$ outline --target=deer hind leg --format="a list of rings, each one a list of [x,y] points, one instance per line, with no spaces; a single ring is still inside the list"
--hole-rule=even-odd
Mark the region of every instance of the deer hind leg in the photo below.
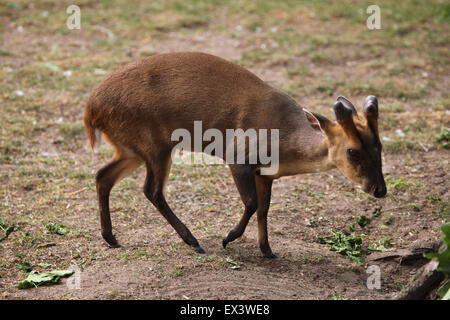
[[[144,194],[176,231],[186,244],[193,247],[197,253],[206,253],[200,246],[197,240],[190,231],[178,218],[173,212],[167,203],[163,194],[164,184],[169,173],[171,164],[170,153],[166,156],[162,157],[153,157],[151,161],[147,162],[147,174],[144,189]]]
[[[227,236],[223,239],[222,244],[224,248],[228,245],[227,244],[242,236],[251,217],[256,211],[258,206],[257,197],[256,187],[255,182],[255,174],[252,168],[247,166],[230,166],[230,168],[232,175],[245,207],[244,212],[240,220],[236,226],[229,232]]]
[[[133,172],[137,168],[142,164],[142,160],[138,158],[126,156],[122,153],[117,152],[112,162],[111,162],[99,170],[96,175],[96,186],[100,210],[101,230],[102,236],[109,246],[115,248],[120,246],[117,241],[112,232],[112,227],[109,204],[109,198],[111,190],[116,183]]]

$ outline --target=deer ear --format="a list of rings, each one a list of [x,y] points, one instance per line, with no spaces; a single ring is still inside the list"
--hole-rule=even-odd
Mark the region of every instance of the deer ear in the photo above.
[[[317,131],[324,135],[326,134],[326,130],[329,128],[332,123],[331,121],[321,115],[315,114],[304,108],[303,109],[303,110],[312,128]]]

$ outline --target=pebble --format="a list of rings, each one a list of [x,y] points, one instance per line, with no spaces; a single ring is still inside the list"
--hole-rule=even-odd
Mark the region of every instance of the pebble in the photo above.
[[[397,135],[401,137],[404,137],[405,135],[405,134],[401,129],[397,129],[396,132]]]

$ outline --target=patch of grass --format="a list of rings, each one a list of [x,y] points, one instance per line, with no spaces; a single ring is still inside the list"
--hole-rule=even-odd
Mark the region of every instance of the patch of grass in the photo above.
[[[1,220],[0,221],[0,229],[4,234],[4,235],[0,237],[0,242],[8,238],[9,235],[13,232],[19,229],[17,228],[19,227],[12,225],[11,225],[5,221]]]
[[[399,290],[404,290],[402,289],[406,286],[402,283],[400,282],[397,282],[396,285]]]
[[[437,142],[442,142],[441,147],[445,149],[450,149],[450,131],[446,129],[442,129],[437,139]]]
[[[450,4],[444,4],[444,5],[438,8],[435,17],[436,21],[441,22],[450,22]]]
[[[12,54],[8,51],[4,49],[0,48],[0,56],[12,56]]]
[[[383,237],[382,239],[375,243],[369,244],[368,246],[368,250],[371,251],[386,251],[389,246],[391,245],[391,241],[390,237]]]
[[[310,69],[308,65],[302,65],[298,66],[288,67],[286,70],[288,75],[294,77],[298,76],[307,77],[312,76],[313,74]]]
[[[172,273],[172,274],[178,277],[182,275],[183,273],[184,266],[180,264],[178,264],[173,268]]]
[[[308,264],[318,264],[324,261],[325,258],[323,256],[317,255],[309,255],[307,256],[303,256],[301,260],[302,260],[303,263]]]
[[[439,196],[433,195],[429,195],[428,197],[427,195],[427,199],[432,201],[437,207],[439,216],[441,216],[445,221],[449,221],[450,219],[450,202],[446,201],[443,201],[441,197]]]
[[[21,270],[27,273],[31,272],[32,270],[32,266],[30,262],[21,262],[17,264],[17,267]]]
[[[235,261],[230,257],[226,257],[226,262],[230,264],[231,264],[231,269],[236,270],[237,270],[241,269],[241,265],[237,262]]]
[[[379,217],[381,214],[382,213],[381,208],[375,208],[372,212],[372,216],[375,217]]]
[[[308,190],[306,194],[309,196],[314,198],[320,200],[324,199],[324,195],[320,193],[317,193],[313,191]]]
[[[450,221],[450,202],[446,201],[443,201],[438,204],[439,209],[439,215],[446,221]]]
[[[384,141],[382,142],[383,146],[383,150],[384,152],[393,153],[397,153],[409,151],[421,151],[420,146],[416,143],[410,140],[404,139],[394,139],[391,141]]]
[[[409,82],[404,80],[396,79],[394,80],[368,80],[364,82],[358,81],[348,83],[348,88],[352,95],[369,95],[371,94],[382,97],[389,97],[404,100],[415,100],[423,98],[425,96],[426,92],[425,88],[418,88],[414,86]]]
[[[47,232],[51,234],[64,235],[68,234],[70,231],[68,228],[63,225],[59,224],[50,223],[45,225]]]
[[[149,254],[146,250],[142,250],[144,251],[136,251],[135,254],[136,257],[148,258]]]
[[[428,201],[429,200],[436,201],[440,201],[442,200],[441,197],[434,195],[431,195],[427,196]]]
[[[198,256],[194,259],[197,259],[195,260],[202,263],[206,262],[206,257],[200,256]]]
[[[362,227],[364,227],[368,225],[369,223],[370,225],[371,219],[364,215],[363,215],[361,216],[357,219],[357,221],[358,225]]]
[[[405,110],[404,106],[397,104],[388,104],[383,106],[382,112],[391,113],[401,113],[405,111]]]
[[[254,49],[256,50],[247,51],[242,54],[240,58],[239,62],[247,66],[251,66],[268,60],[269,53],[261,49]]]
[[[416,181],[402,177],[398,177],[400,178],[390,179],[386,179],[386,186],[390,189],[395,189],[400,191],[404,191],[410,189],[418,188],[423,186],[423,185],[420,181]]]
[[[349,257],[352,261],[362,265],[363,261],[361,255],[361,250],[362,238],[359,236],[347,235],[340,231],[332,230],[332,235],[327,237],[319,237],[319,243],[331,245],[330,250]]]
[[[74,123],[66,123],[61,125],[60,130],[61,133],[68,137],[73,137],[85,132],[85,127],[83,122],[82,121],[78,121]]]

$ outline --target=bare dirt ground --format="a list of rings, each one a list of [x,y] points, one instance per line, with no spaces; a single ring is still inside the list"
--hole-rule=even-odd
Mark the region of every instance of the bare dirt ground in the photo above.
[[[449,105],[448,20],[437,20],[442,5],[437,0],[434,11],[416,9],[423,17],[402,20],[409,10],[386,2],[386,28],[369,38],[365,26],[365,17],[356,8],[366,6],[355,0],[349,8],[331,6],[325,9],[315,3],[287,4],[265,0],[253,5],[244,1],[233,7],[218,1],[213,5],[199,1],[189,6],[177,1],[150,4],[138,0],[128,5],[120,1],[110,6],[82,0],[83,29],[71,32],[65,28],[65,6],[45,1],[35,6],[23,1],[0,5],[1,36],[0,55],[1,102],[0,223],[16,228],[0,245],[0,299],[387,299],[405,285],[425,259],[400,264],[395,260],[372,262],[369,246],[387,237],[391,240],[387,250],[392,251],[439,239],[441,223],[449,220],[449,153],[448,149]],[[388,196],[380,200],[369,197],[337,171],[283,178],[275,182],[269,216],[269,239],[277,259],[263,259],[256,244],[256,221],[253,217],[243,237],[222,249],[221,238],[238,222],[244,207],[226,166],[173,166],[167,188],[167,200],[178,217],[189,227],[207,253],[200,256],[186,246],[142,193],[145,170],[141,169],[112,189],[111,204],[114,231],[122,247],[110,250],[101,239],[93,175],[112,155],[105,146],[96,156],[87,147],[82,118],[84,105],[91,89],[116,67],[139,57],[165,51],[207,51],[244,65],[267,82],[288,92],[307,108],[332,118],[331,105],[338,95],[346,95],[360,106],[368,93],[380,97],[380,128],[385,150],[383,157]],[[25,262],[40,272],[77,265],[81,270],[81,289],[69,289],[65,284],[20,290],[15,286],[28,275],[19,266]],[[332,230],[345,230],[363,238],[363,264],[354,263],[346,256],[330,251],[330,246],[319,243],[319,237],[329,236]],[[381,290],[367,289],[367,267],[374,264],[381,268]],[[71,231],[65,235],[50,234],[44,226],[49,223],[61,223]],[[361,228],[355,221],[362,215],[372,218],[370,224]],[[110,41],[97,25],[110,29],[116,38]],[[226,259],[231,259],[241,267],[236,270]],[[360,16],[350,18],[346,10]]]

